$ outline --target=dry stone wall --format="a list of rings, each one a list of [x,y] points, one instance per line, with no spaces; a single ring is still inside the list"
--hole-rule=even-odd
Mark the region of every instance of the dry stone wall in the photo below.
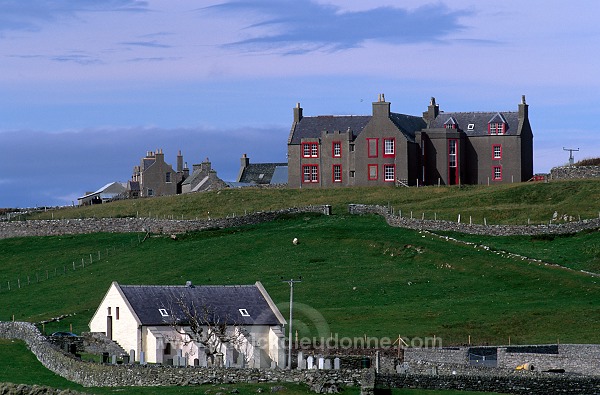
[[[554,180],[565,179],[571,179],[594,178],[600,178],[600,166],[564,166],[562,167],[558,167],[552,168],[550,174],[550,178]]]
[[[278,211],[260,212],[237,217],[200,220],[175,220],[144,218],[100,218],[49,220],[40,220],[0,222],[0,239],[15,237],[63,235],[68,234],[85,234],[101,232],[115,233],[145,232],[163,234],[179,234],[192,231],[220,228],[228,228],[261,223],[271,221],[283,215],[302,213],[317,213],[326,214],[330,212],[330,206],[322,205],[287,209]]]
[[[473,234],[498,236],[521,235],[525,236],[547,234],[561,234],[576,233],[584,230],[600,228],[600,218],[558,224],[540,225],[483,225],[463,223],[439,220],[422,220],[411,218],[402,217],[391,213],[388,207],[375,205],[349,204],[349,213],[358,215],[367,214],[378,214],[384,217],[390,226],[406,228],[416,230],[439,231],[453,231],[462,233]]]

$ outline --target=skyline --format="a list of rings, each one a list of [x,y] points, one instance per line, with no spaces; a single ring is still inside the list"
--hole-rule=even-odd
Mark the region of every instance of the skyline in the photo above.
[[[565,148],[579,148],[574,160],[600,156],[600,141],[594,120],[599,116],[600,82],[596,74],[600,61],[591,49],[600,39],[594,20],[600,13],[600,4],[590,0],[577,1],[577,7],[557,1],[502,2],[491,7],[474,0],[434,1],[373,1],[337,0],[309,1],[265,0],[231,1],[99,0],[82,4],[77,0],[33,1],[0,0],[0,87],[0,142],[4,148],[0,160],[0,207],[28,207],[42,205],[70,205],[85,193],[113,181],[125,182],[146,152],[162,148],[167,162],[173,164],[179,148],[189,166],[208,157],[221,178],[232,182],[237,175],[241,155],[246,153],[252,162],[285,162],[293,108],[299,101],[306,115],[369,115],[379,93],[384,93],[394,112],[420,116],[434,96],[442,111],[516,111],[522,95],[526,95],[534,137],[534,172],[539,173],[569,162]]]

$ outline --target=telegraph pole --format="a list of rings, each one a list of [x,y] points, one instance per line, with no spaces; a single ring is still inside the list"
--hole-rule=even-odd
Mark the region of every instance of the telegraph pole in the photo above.
[[[563,146],[563,150],[565,151],[569,151],[570,152],[569,163],[570,166],[573,166],[574,162],[573,152],[578,152],[579,150],[579,148],[575,149],[571,148],[564,148]]]
[[[282,280],[283,282],[287,282],[290,286],[290,305],[289,328],[289,336],[288,355],[288,359],[287,368],[291,370],[292,352],[292,322],[293,314],[292,316],[293,310],[293,289],[294,283],[298,283],[301,282],[301,275],[298,279]]]

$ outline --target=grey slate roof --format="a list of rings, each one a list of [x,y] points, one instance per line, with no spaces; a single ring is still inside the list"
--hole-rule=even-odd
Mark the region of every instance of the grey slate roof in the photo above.
[[[335,131],[346,132],[349,128],[352,132],[352,140],[356,139],[373,116],[369,115],[367,116],[325,116],[303,117],[297,124],[292,136],[290,144],[300,144],[302,138],[320,138],[322,131],[334,132]],[[422,118],[398,113],[390,113],[390,118],[393,122],[406,137],[410,141],[414,142],[415,136],[415,132],[425,128],[426,124]]]
[[[277,185],[278,184],[287,184],[288,180],[288,168],[287,164],[284,166],[276,166],[275,170],[271,179],[271,184]]]
[[[230,325],[276,325],[280,323],[269,305],[256,285],[214,286],[152,286],[120,285],[121,290],[143,325],[168,325],[172,323],[173,317],[185,318],[177,301],[182,300],[195,306],[197,310],[201,311],[205,308],[221,319],[215,321],[224,322]],[[244,318],[238,309],[246,309],[250,316]],[[163,317],[158,309],[166,309],[170,317]],[[185,325],[185,319],[178,323]]]
[[[302,138],[319,138],[322,131],[334,132],[335,131],[346,132],[349,128],[353,133],[353,139],[360,134],[366,125],[370,120],[372,116],[315,116],[311,117],[303,117],[296,126],[289,144],[300,144]]]
[[[257,163],[255,164],[248,164],[244,169],[239,181],[241,183],[267,184],[271,183],[273,176],[275,172],[278,167],[286,167],[286,172],[288,163]],[[286,178],[283,183],[287,183],[287,175]]]
[[[415,132],[420,130],[426,128],[426,123],[421,117],[413,116],[397,113],[390,113],[390,118],[394,123],[401,131],[405,135],[409,141],[414,142],[415,140]]]
[[[479,136],[488,135],[488,124],[490,121],[495,122],[502,122],[501,119],[505,120],[507,124],[506,135],[516,135],[518,132],[518,112],[440,112],[436,119],[431,123],[431,128],[444,128],[444,125],[451,117],[455,119],[458,125],[458,128],[465,132],[467,136]],[[474,124],[473,130],[468,130],[468,124]]]

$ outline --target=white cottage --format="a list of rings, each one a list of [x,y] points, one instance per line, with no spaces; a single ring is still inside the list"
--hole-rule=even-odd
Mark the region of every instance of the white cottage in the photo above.
[[[280,367],[285,367],[285,337],[282,331],[286,321],[260,282],[250,285],[214,286],[193,286],[190,281],[184,286],[155,286],[123,285],[113,282],[89,324],[91,332],[102,332],[128,352],[134,349],[136,361],[142,359],[147,362],[179,365],[269,367],[274,363]]]

